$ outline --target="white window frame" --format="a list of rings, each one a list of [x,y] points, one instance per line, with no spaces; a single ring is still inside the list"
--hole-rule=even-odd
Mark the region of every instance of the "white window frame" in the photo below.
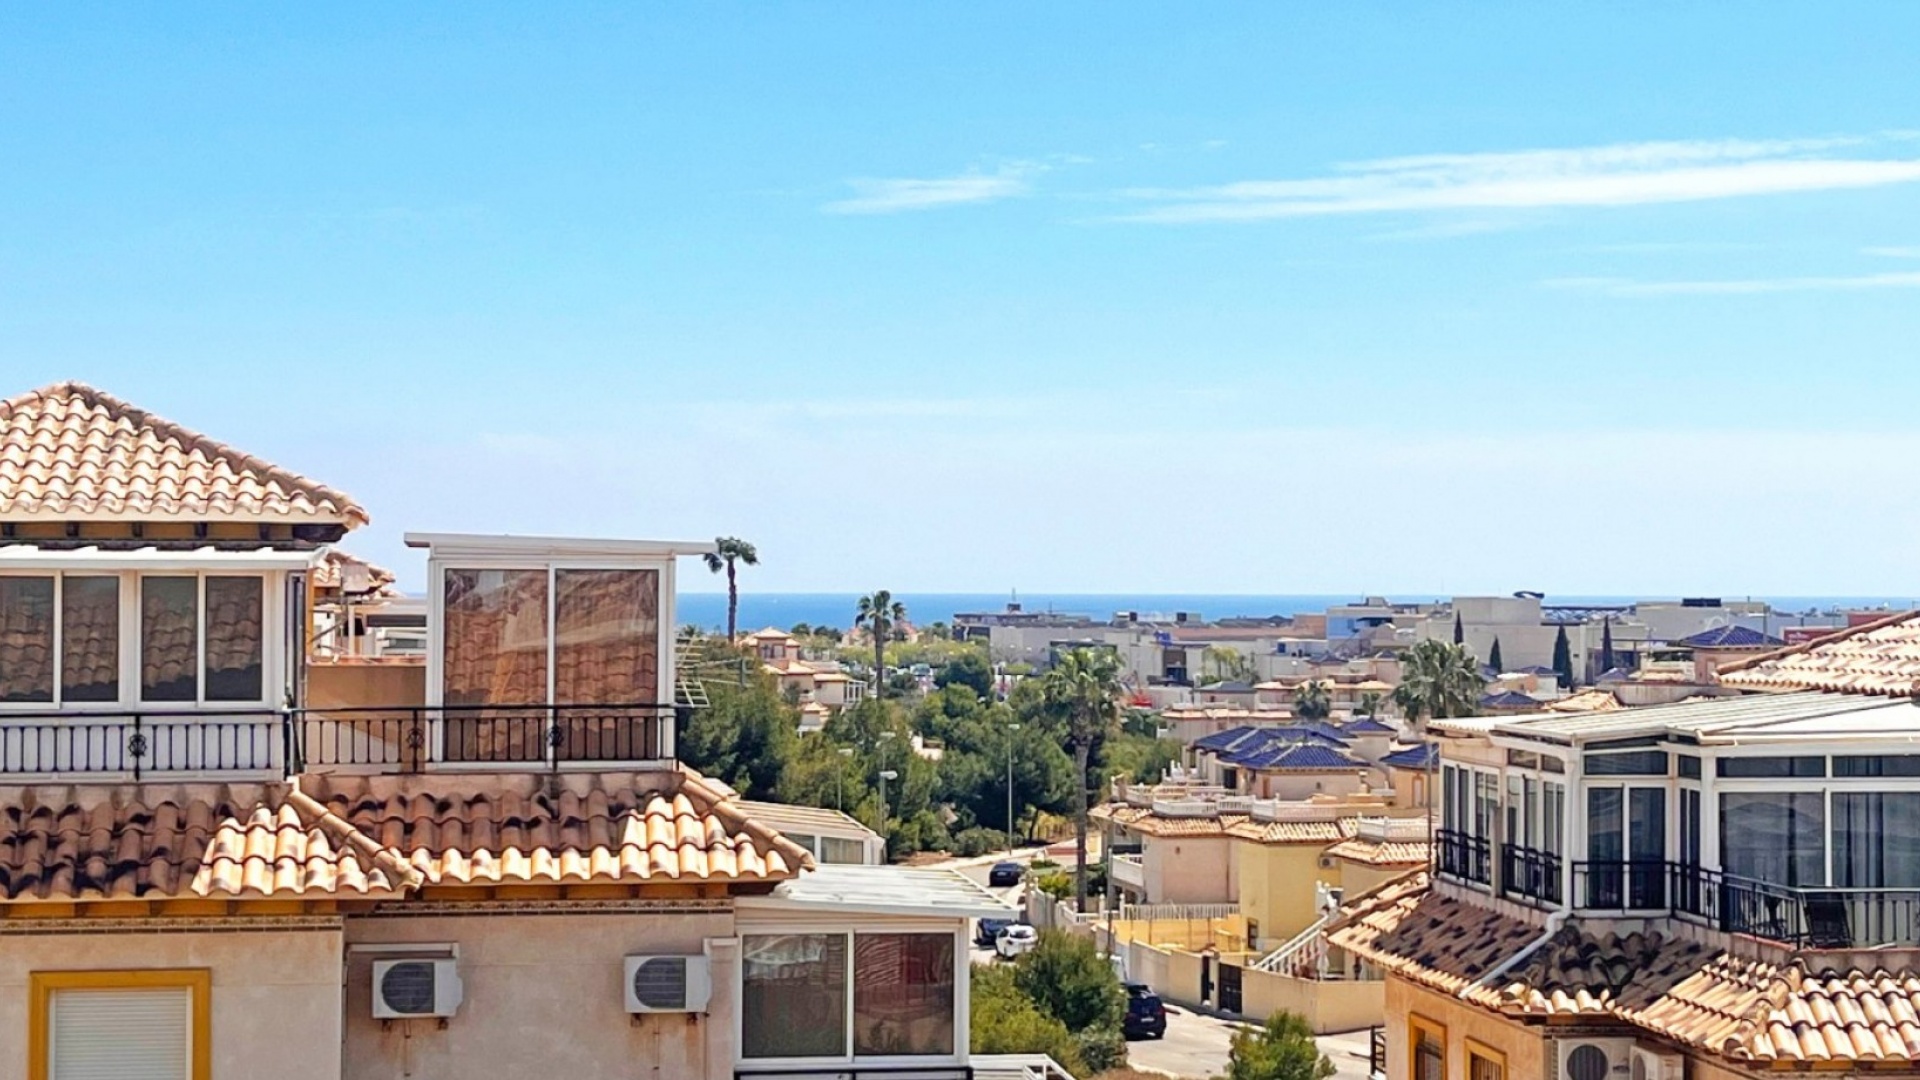
[[[0,576],[54,579],[53,701],[47,702],[0,702],[0,714],[37,713],[141,712],[154,714],[218,710],[251,711],[278,706],[275,688],[283,688],[289,659],[285,654],[285,634],[276,631],[285,625],[285,572],[213,567],[204,569],[150,570],[33,569],[0,571]],[[250,700],[210,700],[206,699],[205,659],[207,632],[206,579],[210,577],[254,578],[261,581],[261,698]],[[66,702],[63,697],[65,579],[70,578],[115,578],[119,585],[118,652],[119,696],[113,701]],[[195,698],[190,701],[147,701],[142,695],[141,597],[145,578],[195,578],[196,608]]]
[[[842,1066],[881,1071],[891,1068],[935,1069],[963,1065],[970,1056],[970,945],[964,919],[957,926],[891,925],[883,922],[857,928],[819,921],[756,925],[740,928],[741,955],[735,971],[733,1045],[740,1054],[735,1064],[736,1072],[789,1072],[804,1069],[829,1069]],[[745,938],[772,935],[837,935],[846,937],[845,1055],[829,1057],[748,1058],[744,1056],[745,980]],[[855,997],[857,958],[855,939],[861,934],[934,936],[948,932],[953,938],[954,971],[953,1050],[949,1055],[908,1055],[862,1056],[854,1053]]]

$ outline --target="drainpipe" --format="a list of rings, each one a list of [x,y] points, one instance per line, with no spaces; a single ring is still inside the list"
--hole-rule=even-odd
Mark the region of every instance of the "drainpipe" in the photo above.
[[[1495,986],[1497,980],[1512,970],[1544,946],[1558,933],[1572,913],[1571,907],[1563,907],[1550,914],[1542,934],[1517,953],[1478,980],[1463,987],[1455,996],[1464,1001],[1468,994],[1478,988]]]

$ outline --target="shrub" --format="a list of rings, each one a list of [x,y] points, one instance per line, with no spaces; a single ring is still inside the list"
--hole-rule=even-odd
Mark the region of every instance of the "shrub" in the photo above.
[[[1123,1034],[1118,1027],[1089,1029],[1075,1033],[1072,1037],[1079,1055],[1089,1069],[1098,1072],[1124,1067],[1127,1062],[1127,1045]]]
[[[1058,870],[1052,870],[1038,875],[1035,881],[1035,886],[1048,895],[1056,899],[1063,900],[1071,898],[1074,894],[1074,884],[1072,876]]]
[[[975,826],[961,831],[953,836],[953,853],[961,857],[974,857],[1005,849],[1007,845],[1006,835],[998,830]]]
[[[1101,955],[1091,938],[1049,929],[1041,933],[1035,947],[1020,957],[1015,966],[1015,984],[1034,1001],[1043,1013],[1058,1019],[1072,1032],[1107,1029],[1118,1032],[1124,1013],[1126,996],[1111,963]]]
[[[1318,1048],[1311,1028],[1303,1018],[1291,1012],[1282,1011],[1272,1014],[1262,1028],[1242,1030],[1233,1036],[1230,1049],[1229,1067],[1226,1080],[1325,1080],[1335,1075],[1336,1067]]]
[[[1041,1012],[1034,1000],[1017,986],[1013,968],[1002,966],[975,966],[972,972],[970,996],[971,1029],[970,1042],[973,1054],[1043,1053],[1050,1056],[1075,1076],[1087,1075],[1089,1070],[1076,1041],[1060,1021]]]

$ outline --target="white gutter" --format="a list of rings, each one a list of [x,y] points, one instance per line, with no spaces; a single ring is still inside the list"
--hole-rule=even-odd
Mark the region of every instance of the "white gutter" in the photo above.
[[[1571,907],[1563,907],[1549,915],[1544,931],[1540,936],[1480,979],[1463,987],[1455,996],[1464,1001],[1468,994],[1478,988],[1494,986],[1496,981],[1544,946],[1558,933],[1572,913]]]

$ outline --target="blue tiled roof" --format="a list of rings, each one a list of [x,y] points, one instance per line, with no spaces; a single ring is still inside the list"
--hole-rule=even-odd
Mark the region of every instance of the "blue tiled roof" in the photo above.
[[[1514,691],[1504,691],[1500,693],[1483,696],[1478,703],[1481,708],[1536,708],[1540,706],[1540,702],[1530,696]]]
[[[1391,726],[1371,717],[1359,717],[1344,724],[1341,728],[1342,732],[1348,735],[1391,734],[1396,730]]]
[[[1693,648],[1751,648],[1784,647],[1786,643],[1782,640],[1738,624],[1732,624],[1704,631],[1683,639],[1677,644]]]
[[[1381,758],[1380,764],[1388,767],[1421,770],[1428,770],[1432,768],[1438,756],[1438,746],[1434,743],[1423,743],[1392,752]]]
[[[1244,768],[1263,769],[1317,770],[1365,768],[1365,762],[1339,749],[1308,742],[1305,743],[1280,744],[1247,756],[1234,763]]]
[[[1198,738],[1191,744],[1194,749],[1208,750],[1217,752],[1227,750],[1256,730],[1252,725],[1242,725]]]
[[[1540,665],[1531,665],[1519,669],[1518,673],[1539,677],[1550,676],[1557,676],[1558,672],[1554,668]]]

